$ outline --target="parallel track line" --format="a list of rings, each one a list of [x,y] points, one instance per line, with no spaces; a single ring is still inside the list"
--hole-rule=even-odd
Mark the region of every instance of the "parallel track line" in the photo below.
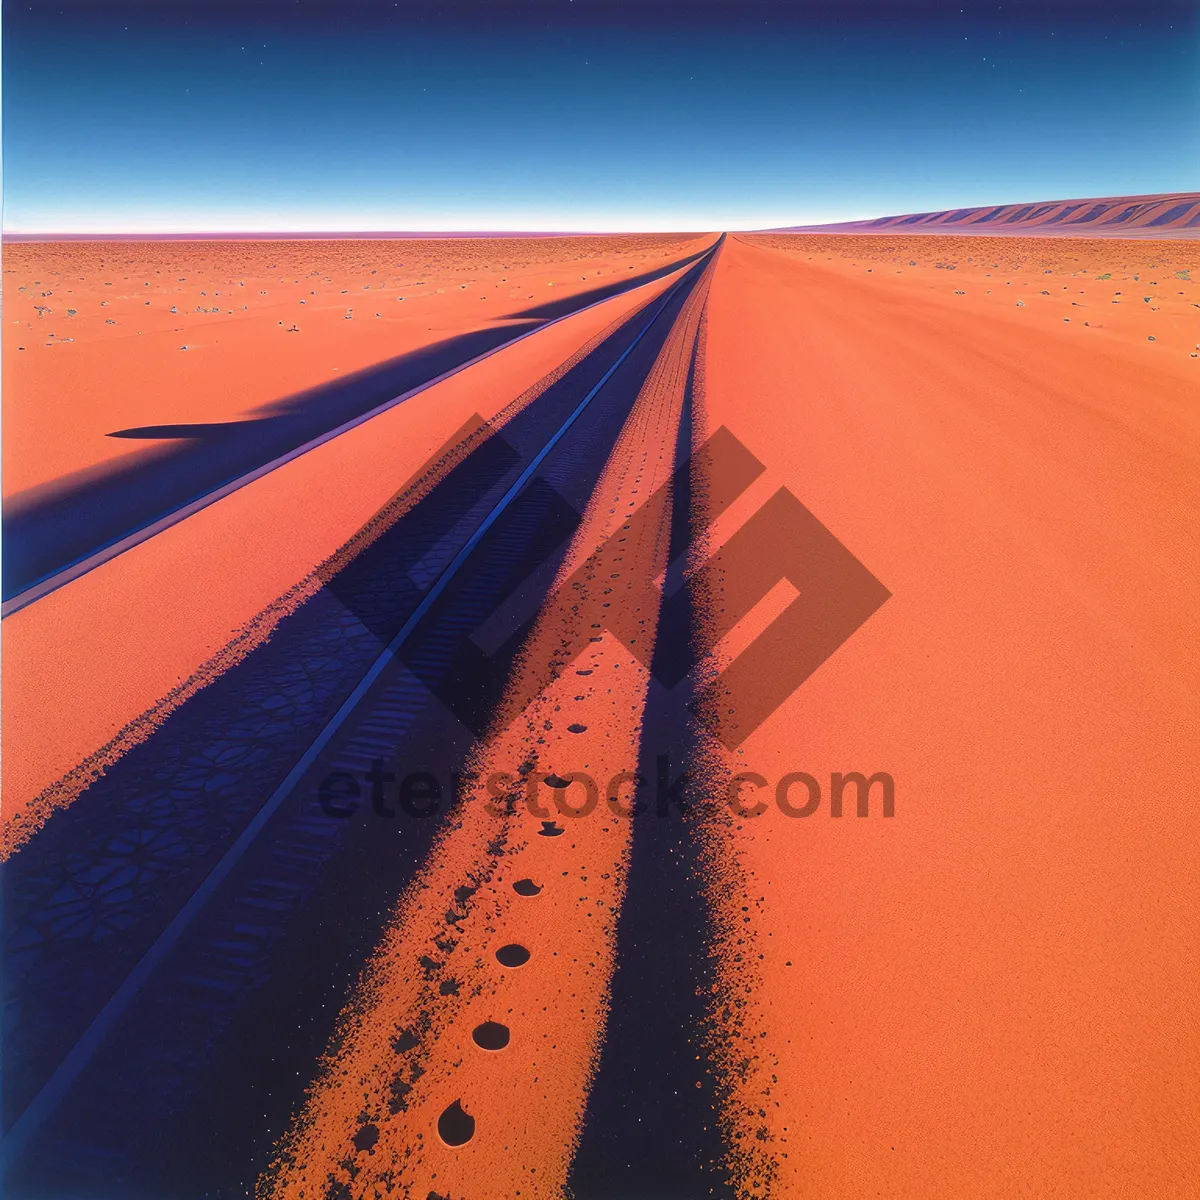
[[[0,1162],[7,1169],[60,1104],[123,1014],[241,858],[374,684],[422,619],[426,616],[493,525],[499,519],[586,408],[650,330],[686,281],[697,272],[697,263],[659,297],[654,312],[625,349],[556,430],[478,526],[323,729],[123,981],[77,1041],[0,1143]]]
[[[577,316],[629,292],[620,292],[539,324],[492,348],[445,371],[440,374],[313,438],[262,465],[194,498],[176,509],[109,544],[44,577],[0,604],[0,619],[7,618],[220,500],[289,463],[496,354],[567,319]]]

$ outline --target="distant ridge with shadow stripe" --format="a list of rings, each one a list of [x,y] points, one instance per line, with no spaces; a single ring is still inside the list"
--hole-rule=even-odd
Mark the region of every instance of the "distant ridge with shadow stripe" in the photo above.
[[[1053,236],[1185,239],[1200,238],[1200,192],[1050,201],[953,209],[828,224],[783,227],[757,232],[828,233],[890,233],[899,231],[938,234],[985,234],[991,236]]]

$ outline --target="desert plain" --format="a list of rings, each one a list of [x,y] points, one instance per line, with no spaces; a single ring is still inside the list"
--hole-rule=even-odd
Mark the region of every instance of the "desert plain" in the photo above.
[[[792,233],[430,241],[21,244],[5,250],[4,489],[16,515],[87,495],[138,497],[139,469],[198,471],[256,421],[313,441],[308,450],[268,439],[235,488],[189,512],[133,504],[154,535],[95,545],[4,618],[4,850],[11,864],[63,863],[116,798],[160,786],[171,745],[224,744],[234,707],[320,629],[331,593],[357,620],[337,650],[311,654],[311,676],[378,652],[357,597],[396,530],[422,548],[404,577],[457,603],[454,550],[520,500],[536,469],[578,518],[556,533],[512,662],[494,681],[486,722],[446,754],[466,773],[425,849],[374,882],[373,918],[347,951],[305,907],[237,988],[263,996],[202,1035],[179,1016],[180,1046],[218,1046],[140,1142],[70,1114],[135,1103],[82,1052],[94,1013],[80,1000],[62,1109],[76,1147],[28,1177],[76,1184],[97,1169],[86,1147],[127,1138],[140,1187],[158,1186],[236,1143],[246,1184],[263,1196],[590,1196],[661,1169],[649,1131],[666,1111],[692,1130],[697,1174],[717,1195],[772,1196],[1174,1195],[1198,1167],[1195,1038],[1197,878],[1196,733],[1200,331],[1200,254],[1195,241],[926,235]],[[253,777],[248,758],[216,750],[200,798],[242,788],[250,808],[212,806],[212,829],[179,895],[133,884],[113,989],[96,984],[97,1008],[151,964],[115,1016],[128,1059],[206,958],[200,922],[163,942],[166,920],[197,896],[251,944],[233,891],[246,830],[283,856],[289,819],[319,820],[315,786],[284,793],[289,765],[349,762],[337,721],[363,739],[401,705],[401,681],[434,669],[414,659],[331,689],[308,724],[260,735],[284,764]],[[818,585],[781,565],[829,534],[877,587],[862,619],[764,714],[728,681],[742,654],[785,659],[779,628]],[[659,739],[689,758],[692,814],[628,819],[619,792],[656,754]],[[429,375],[407,398],[329,438],[380,398],[338,382],[416,360]],[[266,1100],[254,1140],[221,1124],[242,1056]],[[761,525],[761,600],[749,605],[720,549]],[[661,663],[683,622],[711,654],[667,686]],[[832,775],[888,776],[892,804],[878,787],[834,817]],[[251,1048],[269,1013],[310,1031],[285,1053]],[[703,453],[724,430],[739,446],[732,491]],[[350,847],[371,842],[373,794],[356,785]],[[306,971],[330,978],[319,1017],[303,1011]],[[542,536],[532,514],[494,561],[520,555]],[[16,1089],[39,1096],[54,1067],[31,1060]],[[438,503],[450,514],[429,534],[420,522]],[[529,776],[542,779],[545,817],[529,799]],[[282,687],[272,713],[302,703]]]

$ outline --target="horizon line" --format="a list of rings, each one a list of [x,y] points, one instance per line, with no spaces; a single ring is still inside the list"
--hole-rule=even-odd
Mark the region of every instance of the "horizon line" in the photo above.
[[[713,228],[709,229],[643,230],[571,229],[567,230],[319,230],[223,231],[192,230],[164,232],[104,231],[40,232],[2,231],[0,238],[4,243],[24,243],[48,241],[92,241],[283,240],[354,240],[492,238],[527,238],[601,236],[698,236],[727,231]],[[754,232],[750,228],[732,232]]]
[[[843,217],[782,225],[656,230],[586,228],[533,230],[477,229],[362,230],[346,229],[203,230],[113,231],[84,230],[62,231],[0,231],[0,243],[114,241],[399,240],[477,238],[533,238],[599,236],[701,236],[718,233],[757,233],[827,231],[834,232],[864,231],[867,225],[914,216],[931,216],[949,212],[964,206],[864,217]],[[1152,202],[1200,196],[1192,190],[1133,194],[1059,198],[1054,200],[1010,201],[996,207],[1005,208],[1028,204]],[[991,202],[967,207],[980,209],[994,206]]]

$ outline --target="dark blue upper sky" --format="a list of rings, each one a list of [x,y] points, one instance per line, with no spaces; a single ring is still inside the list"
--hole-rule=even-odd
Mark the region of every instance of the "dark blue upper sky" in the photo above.
[[[748,228],[973,204],[1191,189],[1200,185],[1200,26],[1196,3],[1070,3],[1054,0],[787,3],[783,0],[523,0],[417,2],[284,0],[14,1],[4,7],[4,225],[10,231],[469,229],[699,229]]]

